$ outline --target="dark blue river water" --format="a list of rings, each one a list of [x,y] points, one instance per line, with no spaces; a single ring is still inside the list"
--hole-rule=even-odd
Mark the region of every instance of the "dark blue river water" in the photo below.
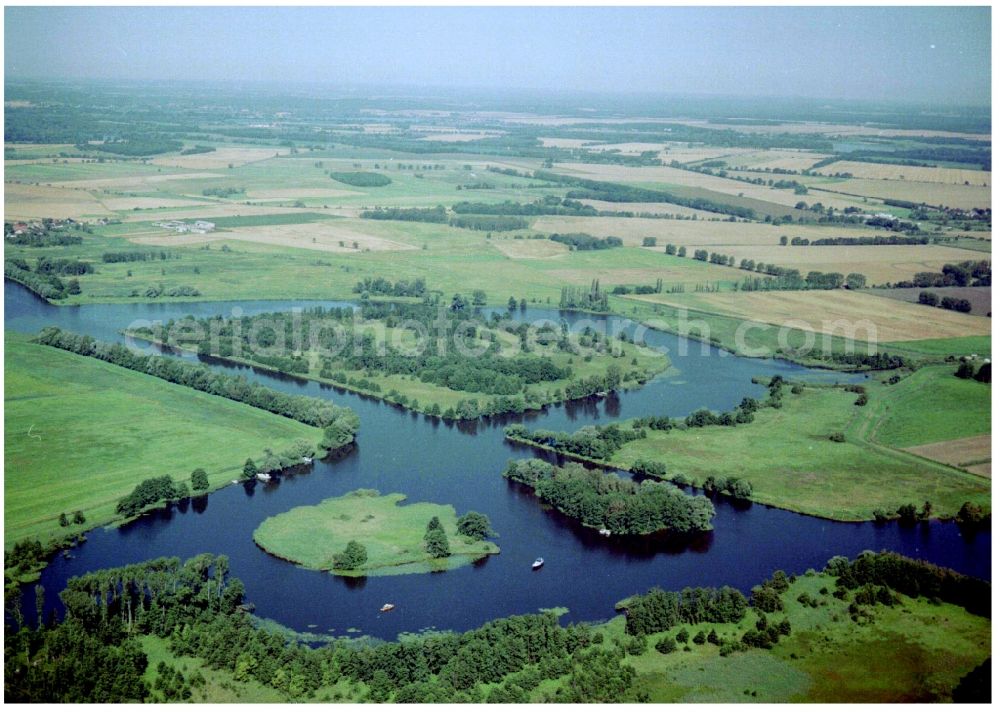
[[[533,451],[504,441],[502,427],[513,420],[551,429],[568,429],[646,414],[684,415],[698,408],[730,409],[746,395],[760,396],[765,389],[750,382],[754,376],[779,373],[797,378],[855,381],[865,377],[810,370],[787,362],[742,358],[664,333],[649,331],[645,342],[670,354],[673,369],[640,389],[602,400],[585,400],[514,418],[450,424],[329,387],[245,368],[235,369],[276,389],[326,398],[354,409],[362,420],[356,448],[340,458],[311,465],[268,484],[233,485],[184,505],[166,508],[118,529],[95,529],[69,559],[57,557],[41,575],[48,607],[57,605],[56,596],[70,576],[161,556],[187,557],[204,552],[226,554],[260,615],[301,631],[368,634],[383,638],[429,628],[467,630],[494,618],[559,606],[570,609],[564,620],[598,620],[612,616],[614,602],[655,585],[670,589],[701,585],[733,585],[747,591],[780,567],[791,573],[822,567],[834,554],[853,556],[866,549],[890,549],[989,579],[991,534],[964,537],[953,524],[935,522],[911,528],[869,523],[837,523],[758,505],[737,505],[717,499],[714,531],[692,541],[653,537],[640,540],[607,539],[542,506],[529,492],[499,476],[508,459],[533,456]],[[472,508],[490,516],[502,553],[475,565],[444,573],[346,579],[303,569],[265,554],[252,542],[252,533],[263,519],[298,505],[310,504],[362,487],[406,494],[409,500],[452,504],[460,514]],[[223,302],[194,304],[51,306],[15,284],[5,283],[5,327],[30,333],[50,324],[107,341],[121,340],[118,331],[137,319],[160,320],[187,315],[229,314],[237,306],[246,314],[307,306],[299,302]],[[564,319],[577,327],[584,317],[547,310],[529,310],[522,317]],[[398,608],[390,615],[378,615],[378,607],[391,600]],[[543,569],[534,573],[529,564],[540,555],[547,560]],[[33,611],[33,592],[27,589],[24,611]]]

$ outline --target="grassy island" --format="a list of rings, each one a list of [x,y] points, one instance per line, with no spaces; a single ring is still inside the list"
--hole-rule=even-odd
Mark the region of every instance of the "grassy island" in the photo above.
[[[377,490],[358,490],[340,497],[327,499],[316,505],[298,507],[265,520],[254,532],[254,541],[268,553],[312,569],[329,570],[338,575],[349,576],[391,575],[446,570],[468,564],[500,551],[494,543],[459,534],[459,520],[452,506],[424,502],[401,505],[406,496],[398,493],[381,496]],[[450,556],[434,557],[428,552],[425,539],[428,523],[437,517],[449,542]],[[366,552],[366,561],[358,568],[334,569],[334,557],[340,555],[351,542],[358,542]]]

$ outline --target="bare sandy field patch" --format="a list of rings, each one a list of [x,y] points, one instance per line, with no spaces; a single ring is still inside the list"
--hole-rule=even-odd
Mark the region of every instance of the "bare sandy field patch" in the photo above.
[[[855,178],[896,180],[929,183],[938,183],[963,185],[966,181],[972,186],[991,186],[991,172],[966,169],[912,166],[845,161],[838,161],[815,171],[820,174],[829,175],[846,172],[851,173]]]
[[[104,216],[113,214],[88,192],[84,190],[12,183],[5,183],[4,188],[4,219],[34,219],[47,217],[58,218],[71,218],[78,219],[90,216]]]
[[[547,239],[543,240],[533,240],[493,239],[489,243],[507,257],[518,259],[549,259],[561,257],[569,253],[568,247],[562,244]]]
[[[988,478],[991,478],[991,434],[951,440],[905,448],[908,451],[929,459],[962,468]]]
[[[991,334],[991,319],[983,318],[886,299],[859,291],[841,290],[811,291],[755,292],[722,292],[712,293],[637,295],[629,298],[680,307],[684,307],[782,326],[788,325],[822,334],[845,336],[853,332],[862,341],[890,342]]]

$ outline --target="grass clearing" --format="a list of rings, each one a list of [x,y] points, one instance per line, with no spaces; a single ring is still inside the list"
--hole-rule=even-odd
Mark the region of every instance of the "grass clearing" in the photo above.
[[[29,342],[28,336],[6,332],[5,339],[5,540],[8,545],[29,536],[46,540],[114,520],[116,503],[144,479],[169,473],[177,480],[187,480],[193,468],[206,469],[212,489],[222,486],[238,476],[247,457],[259,457],[268,446],[278,452],[300,437],[318,443],[322,431],[270,413],[88,358]],[[60,512],[69,514],[82,509],[87,519],[86,525],[61,528],[57,522]]]
[[[205,685],[192,689],[191,703],[280,703],[286,701],[286,697],[273,688],[262,685],[250,676],[247,680],[237,680],[232,672],[227,670],[213,668],[198,658],[176,655],[169,650],[169,640],[146,634],[138,639],[143,651],[147,657],[147,668],[143,677],[152,690],[157,676],[158,663],[163,662],[182,673],[188,682],[195,672],[205,678]]]
[[[452,506],[421,502],[403,505],[404,494],[379,495],[376,490],[359,490],[340,497],[327,499],[314,506],[297,507],[265,520],[254,532],[254,541],[268,553],[312,569],[331,570],[331,557],[342,552],[349,541],[356,540],[366,548],[368,558],[362,569],[348,571],[333,570],[337,575],[356,576],[403,574],[453,569],[500,551],[493,542],[469,540],[457,532],[457,516]],[[435,559],[426,552],[423,539],[429,520],[439,517],[449,541],[451,556]]]

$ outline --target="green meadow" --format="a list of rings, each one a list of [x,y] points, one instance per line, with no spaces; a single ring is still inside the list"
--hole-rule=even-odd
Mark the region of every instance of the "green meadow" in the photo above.
[[[193,469],[206,469],[212,490],[240,476],[245,459],[262,457],[265,447],[279,451],[300,438],[319,443],[321,430],[246,405],[193,390],[86,357],[31,343],[28,336],[5,332],[5,494],[4,522],[6,547],[29,537],[47,540],[113,521],[117,502],[144,479],[168,474],[187,482]],[[82,510],[86,524],[59,527],[58,515]]]

